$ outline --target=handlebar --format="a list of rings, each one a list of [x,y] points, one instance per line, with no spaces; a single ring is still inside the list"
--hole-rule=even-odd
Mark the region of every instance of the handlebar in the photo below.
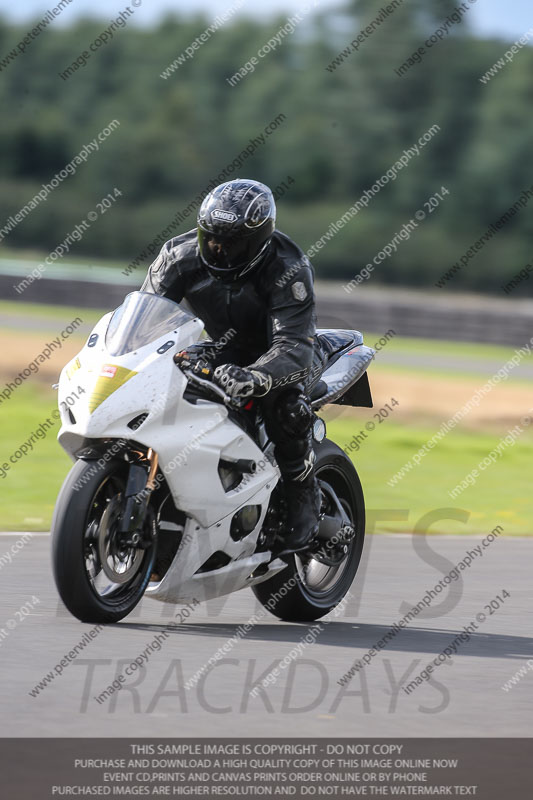
[[[191,370],[186,368],[180,367],[181,370],[189,380],[207,390],[219,396],[226,406],[235,410],[241,410],[249,398],[241,399],[234,398],[229,395],[221,388],[213,382],[209,380],[200,377]]]

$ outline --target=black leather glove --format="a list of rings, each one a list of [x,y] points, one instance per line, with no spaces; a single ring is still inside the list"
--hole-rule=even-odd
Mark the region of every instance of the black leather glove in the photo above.
[[[264,373],[257,370],[253,370],[230,364],[227,364],[216,367],[214,374],[214,381],[230,396],[234,398],[244,398],[254,396],[258,397],[263,396],[268,393],[272,386],[272,378]]]

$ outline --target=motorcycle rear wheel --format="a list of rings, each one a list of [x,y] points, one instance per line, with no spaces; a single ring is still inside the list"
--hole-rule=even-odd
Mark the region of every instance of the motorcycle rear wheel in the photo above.
[[[330,566],[308,554],[296,554],[288,557],[288,567],[268,580],[253,586],[252,590],[262,605],[274,615],[285,621],[300,622],[314,621],[333,611],[346,595],[357,573],[363,550],[365,531],[365,504],[361,484],[355,468],[351,461],[337,445],[326,439],[315,447],[316,454],[315,475],[332,486],[355,531],[354,536],[344,556],[336,566]]]

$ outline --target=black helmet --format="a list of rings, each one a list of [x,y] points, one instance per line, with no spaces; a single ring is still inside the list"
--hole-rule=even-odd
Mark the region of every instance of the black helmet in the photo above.
[[[198,215],[198,240],[201,258],[209,271],[216,278],[235,281],[259,265],[267,253],[268,247],[275,229],[276,207],[271,190],[265,185],[255,180],[237,179],[218,186],[205,197]]]

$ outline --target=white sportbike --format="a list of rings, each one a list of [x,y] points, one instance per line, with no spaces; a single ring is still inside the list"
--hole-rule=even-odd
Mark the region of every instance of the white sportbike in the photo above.
[[[363,492],[353,463],[339,447],[326,438],[325,422],[316,415],[314,426],[315,468],[322,496],[319,534],[307,551],[282,557],[286,510],[279,470],[260,415],[260,403],[237,404],[207,377],[176,366],[172,356],[200,340],[204,323],[183,306],[156,295],[133,291],[119,308],[101,318],[80,353],[62,370],[59,386],[59,407],[62,425],[57,439],[75,463],[62,486],[55,509],[52,532],[54,577],[61,598],[71,613],[83,622],[114,623],[130,613],[143,596],[170,603],[187,603],[205,600],[250,587],[268,609],[283,620],[314,620],[330,612],[344,597],[357,573],[364,541],[365,515]],[[372,405],[366,369],[374,354],[357,331],[319,330],[319,337],[326,355],[322,374],[316,376],[310,399],[315,412],[327,403]]]

